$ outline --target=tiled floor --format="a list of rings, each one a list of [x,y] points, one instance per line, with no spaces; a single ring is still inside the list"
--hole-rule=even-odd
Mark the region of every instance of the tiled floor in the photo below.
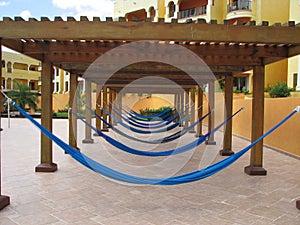
[[[287,225],[300,224],[300,211],[296,209],[295,204],[296,199],[300,199],[300,161],[269,149],[265,148],[264,166],[268,172],[268,176],[258,177],[252,177],[244,174],[243,169],[249,162],[249,154],[245,155],[234,164],[221,172],[208,178],[192,183],[174,186],[151,186],[122,184],[105,178],[89,170],[78,163],[54,145],[54,162],[58,164],[60,170],[50,174],[34,172],[34,168],[39,162],[39,146],[40,132],[26,119],[12,119],[11,128],[7,129],[7,119],[2,119],[2,126],[5,130],[1,132],[2,158],[2,193],[11,197],[11,205],[0,212],[0,224],[6,225],[17,224],[27,225],[52,224],[58,225],[67,224],[103,224],[107,225],[124,224],[214,224],[237,224],[254,225],[282,224]],[[221,146],[200,146],[193,154],[187,153],[181,156],[152,159],[123,153],[111,147],[98,137],[95,137],[95,144],[79,144],[82,151],[104,164],[124,172],[142,176],[159,176],[163,177],[195,170],[213,160],[220,160],[221,156],[215,156]],[[63,139],[67,140],[67,120],[54,120],[54,132]],[[234,137],[232,150],[237,151],[248,145],[247,141]],[[193,138],[193,134],[188,134],[181,144],[188,142]],[[83,127],[79,124],[79,140],[83,139]],[[145,144],[136,145],[128,143],[136,148],[145,149]],[[216,141],[220,143],[220,134],[216,134]],[[173,147],[169,143],[166,148]]]

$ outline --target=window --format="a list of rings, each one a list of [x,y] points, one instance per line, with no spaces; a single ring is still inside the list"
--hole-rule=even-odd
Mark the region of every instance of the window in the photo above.
[[[70,91],[68,89],[69,85],[68,87],[68,82],[69,81],[65,82],[65,92],[66,92]]]
[[[2,60],[2,68],[5,68],[5,60]]]
[[[293,88],[296,88],[297,86],[298,75],[299,74],[295,73],[293,75]]]
[[[2,78],[2,87],[5,88],[6,88],[6,82],[5,78]]]
[[[7,64],[7,73],[12,73],[12,64],[13,63],[9,62]]]
[[[174,17],[176,7],[174,3],[175,2],[170,2],[169,5],[169,17]]]
[[[56,92],[59,92],[59,82],[56,82]]]

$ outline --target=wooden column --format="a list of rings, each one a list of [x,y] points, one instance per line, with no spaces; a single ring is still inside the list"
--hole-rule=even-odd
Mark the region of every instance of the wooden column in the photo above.
[[[117,117],[115,112],[114,111],[115,110],[116,110],[117,103],[116,98],[117,98],[117,94],[116,90],[111,90],[112,92],[112,101],[111,103],[114,110],[113,109],[112,114],[115,119]],[[117,123],[112,117],[112,123],[115,127],[117,124]]]
[[[197,101],[198,111],[197,113],[198,117],[198,121],[201,117],[202,119],[203,113],[203,91],[201,87],[202,86],[198,86],[198,90]],[[197,132],[196,130],[196,135],[194,136],[199,137],[203,136],[202,135],[202,122],[201,122],[199,123],[198,123],[196,128]]]
[[[91,115],[91,111],[87,108],[91,108],[91,93],[92,95],[91,88],[91,82],[89,80],[85,80],[85,94],[86,98],[85,103],[86,104],[85,117],[86,122],[90,124],[92,123]],[[82,140],[82,143],[94,143],[94,141],[91,136],[91,129],[90,127],[86,125],[85,128],[85,139]]]
[[[108,106],[107,96],[108,94],[107,90],[107,86],[104,86],[103,89],[103,98],[104,108],[107,112],[108,110],[109,107]],[[107,132],[109,131],[108,128],[107,124],[103,123],[103,129],[100,131]],[[108,121],[108,117],[107,113],[103,112],[103,118],[107,123]]]
[[[182,106],[180,102],[181,101],[180,98],[181,98],[180,93],[176,93],[177,97],[177,103],[176,114],[173,115],[176,116],[182,111]],[[173,122],[178,122],[180,120],[179,116],[176,121]]]
[[[183,111],[187,108],[185,108],[184,100],[184,96],[185,92],[183,90],[180,94],[180,113],[185,112]],[[179,117],[180,121],[185,115],[184,113],[180,119]],[[178,126],[182,127],[184,125],[182,123]]]
[[[253,70],[254,74],[253,75],[253,89],[252,112],[252,123],[251,142],[252,142],[259,138],[263,134],[264,122],[264,66],[255,66]],[[258,143],[251,149],[250,164],[249,166],[245,167],[245,172],[249,175],[266,175],[267,171],[263,167],[263,140]]]
[[[190,123],[191,125],[195,123],[195,93],[196,89],[195,88],[191,88],[190,90],[191,96],[191,112]],[[195,129],[193,128],[188,132],[191,133],[196,133]]]
[[[187,113],[189,113],[189,89],[186,89],[185,92],[185,106],[188,107]],[[184,127],[188,127],[188,123],[189,119],[186,119],[184,122]]]
[[[233,78],[232,74],[225,76],[225,100],[224,117],[227,118],[232,115],[233,103]],[[226,125],[225,127],[223,143],[223,148],[224,149],[220,150],[220,155],[225,156],[229,156],[234,154],[234,152],[232,150],[232,120],[230,120]]]
[[[179,101],[179,96],[176,92],[174,95],[174,109],[177,111],[174,111],[178,113],[180,109],[180,107],[178,103]],[[177,118],[177,120],[175,122],[179,120]]]
[[[215,121],[215,115],[214,111],[211,111],[215,109],[215,87],[214,81],[210,81],[209,83],[208,98],[208,103],[209,105],[208,110],[210,110],[211,112],[208,119],[208,131],[212,131],[214,129]],[[216,145],[216,143],[214,139],[214,134],[212,134],[208,139],[206,142],[207,145]]]
[[[112,118],[111,114],[112,116],[112,109],[113,105],[112,96],[112,89],[110,88],[108,88],[108,100],[107,104],[109,104],[108,109],[108,110],[110,114],[108,117],[109,123],[112,124],[113,124]]]
[[[96,107],[96,114],[100,116],[102,115],[102,111],[99,106],[102,106],[102,93],[101,88],[98,84],[97,86],[97,91],[96,96],[97,94]],[[97,116],[96,119],[96,126],[97,130],[101,130],[102,129],[102,125],[101,127],[102,122]],[[99,136],[98,133],[94,133],[94,136]]]
[[[0,135],[0,210],[4,208],[10,204],[10,198],[11,197],[2,195],[2,174],[1,151],[1,132]],[[3,110],[3,106],[2,101],[3,97],[1,93],[0,96],[0,114]],[[2,62],[2,53],[1,38],[0,41],[0,62]],[[2,82],[2,67],[1,65],[0,74],[0,79]],[[2,131],[1,124],[1,118],[0,121],[0,132]]]
[[[74,74],[71,74],[70,77],[70,82],[69,101],[69,105],[74,113],[77,113],[78,109],[77,108],[77,99],[76,93],[78,82],[78,75]],[[77,145],[77,118],[71,113],[69,113],[69,145],[78,150],[79,150],[78,146]]]
[[[41,90],[41,125],[51,132],[52,132],[52,121],[53,99],[52,101],[53,85],[52,81],[53,75],[53,68],[52,63],[44,61],[42,64],[41,84],[42,82]],[[35,169],[36,172],[53,172],[57,170],[57,164],[52,162],[53,158],[52,151],[52,141],[48,137],[41,133],[41,151],[40,160],[41,162]]]

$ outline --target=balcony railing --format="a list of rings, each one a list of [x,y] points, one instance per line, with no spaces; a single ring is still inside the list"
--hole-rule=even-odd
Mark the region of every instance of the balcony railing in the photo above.
[[[205,15],[207,12],[207,7],[208,6],[204,5],[198,8],[193,8],[185,10],[179,12],[179,19],[185,18],[192,17],[200,15]]]
[[[252,10],[251,5],[251,1],[245,1],[241,0],[239,1],[235,1],[229,4],[228,5],[228,12],[230,12],[240,10],[246,10],[250,11]]]

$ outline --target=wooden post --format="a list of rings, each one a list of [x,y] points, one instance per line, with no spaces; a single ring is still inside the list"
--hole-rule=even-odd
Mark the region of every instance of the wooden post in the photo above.
[[[90,124],[92,123],[91,116],[91,111],[87,108],[91,108],[91,82],[89,80],[85,80],[85,92],[86,100],[85,105],[86,103],[85,118],[86,122]],[[86,125],[85,128],[85,139],[82,140],[82,143],[94,143],[94,141],[91,137],[91,129],[90,127]]]
[[[180,113],[184,112],[185,108],[184,99],[184,93],[186,92],[182,91],[181,90],[180,97]],[[182,127],[183,125],[181,122],[179,126]],[[180,120],[186,115],[182,115],[182,118],[179,118]]]
[[[174,108],[176,111],[177,113],[180,109],[180,107],[178,103],[179,101],[178,102],[179,98],[179,96],[176,92],[174,95]]]
[[[53,79],[53,67],[51,63],[45,61],[42,62],[41,87],[41,125],[51,132],[52,132],[52,118],[53,102],[52,98],[53,88],[52,77]],[[35,169],[36,172],[53,172],[57,170],[57,164],[52,162],[53,158],[52,151],[52,141],[48,137],[41,133],[41,162]]]
[[[78,107],[77,104],[76,93],[78,82],[78,75],[74,74],[71,74],[70,77],[70,82],[69,101],[69,105],[74,113],[77,113],[78,109],[76,108]],[[77,118],[71,113],[69,113],[69,145],[78,150],[79,150],[78,146],[77,145]]]
[[[104,86],[103,89],[103,98],[104,108],[107,112],[108,110],[108,104],[107,97],[108,93],[107,90],[107,86]],[[100,131],[107,132],[109,131],[108,128],[107,124],[103,123],[103,129]],[[107,113],[103,112],[103,118],[107,123],[108,121],[108,117]]]
[[[112,93],[112,102],[111,100],[112,107],[114,110],[112,112],[112,117],[115,117],[116,117],[116,115],[114,111],[115,109],[116,111],[116,107],[117,103],[116,100],[117,94],[116,90],[111,89]],[[112,123],[115,127],[117,124],[117,122],[112,118]]]
[[[191,110],[190,125],[191,125],[195,123],[195,93],[196,89],[195,88],[191,88],[190,90],[191,96]],[[191,133],[196,133],[195,129],[193,128],[188,132]]]
[[[189,89],[186,89],[185,92],[185,106],[187,107],[189,107]],[[184,127],[188,127],[188,121],[190,120],[186,119],[184,122]],[[188,108],[187,113],[189,113],[189,108]]]
[[[108,117],[109,123],[112,124],[113,124],[112,118],[111,114],[112,116],[112,109],[113,105],[112,96],[112,89],[110,88],[108,88],[108,100],[107,104],[109,104],[108,110],[110,114]]]
[[[300,210],[300,200],[297,200],[296,203],[296,208]]]
[[[202,119],[203,113],[203,91],[200,85],[199,84],[198,89],[197,102],[198,110],[197,114],[198,118],[198,121],[201,117]],[[196,133],[195,137],[201,137],[202,135],[202,122],[201,122],[197,124]]]
[[[263,135],[264,121],[264,66],[255,66],[253,72],[254,72],[253,77],[253,89],[252,112],[252,123],[251,142],[255,141],[258,138]],[[251,149],[250,164],[249,166],[245,167],[245,172],[249,175],[266,175],[267,171],[263,167],[263,140],[258,143]]]
[[[1,151],[1,132],[0,135],[0,210],[4,208],[10,204],[10,198],[11,197],[2,195],[2,174]],[[3,109],[3,106],[2,101],[3,97],[0,93],[0,113],[1,113]],[[0,41],[0,62],[2,62],[2,51],[1,38]],[[0,79],[2,82],[2,67],[1,65],[0,74]],[[1,118],[0,121],[0,132],[2,131],[1,124]]]
[[[225,76],[225,105],[224,112],[225,118],[227,118],[232,115],[233,103],[233,78],[232,74]],[[230,120],[226,125],[225,127],[223,143],[223,148],[224,149],[220,150],[220,155],[225,156],[229,156],[234,154],[234,152],[232,150],[232,120]]]
[[[100,116],[102,116],[102,111],[99,106],[102,106],[102,93],[100,85],[97,85],[96,102],[96,114]],[[102,128],[101,123],[102,125],[102,121],[97,117],[96,118],[96,126],[97,130],[101,130]],[[98,133],[94,133],[94,136],[99,136]]]
[[[215,114],[213,110],[215,109],[215,92],[214,81],[210,81],[209,83],[208,98],[208,103],[209,105],[208,110],[212,111],[211,112],[208,119],[208,130],[209,132],[213,130],[214,129],[215,119]],[[214,134],[211,134],[206,142],[207,145],[216,145],[216,143],[214,139]]]

